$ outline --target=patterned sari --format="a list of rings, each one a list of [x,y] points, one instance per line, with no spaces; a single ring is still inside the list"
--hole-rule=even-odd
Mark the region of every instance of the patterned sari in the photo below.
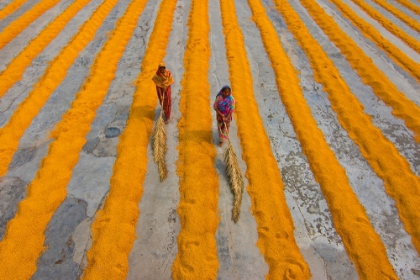
[[[226,118],[227,118],[224,123],[222,116],[221,117],[218,113],[216,118],[217,120],[219,136],[219,141],[222,142],[226,139],[228,139],[228,134],[230,126],[230,123],[232,119],[232,114],[235,108],[235,101],[232,95],[229,95],[229,96],[225,98],[222,93],[225,88],[226,90],[226,86],[222,88],[222,89],[218,94],[215,101],[214,105],[214,109],[218,109],[221,114]]]

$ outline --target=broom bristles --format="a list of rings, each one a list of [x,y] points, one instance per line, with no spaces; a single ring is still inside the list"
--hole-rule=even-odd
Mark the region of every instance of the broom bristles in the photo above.
[[[165,158],[166,148],[166,137],[165,126],[163,118],[161,113],[156,123],[152,133],[152,147],[154,160],[157,164],[160,177],[160,181],[163,181],[167,176],[166,162]]]
[[[237,157],[236,153],[232,145],[229,140],[228,146],[224,153],[224,158],[226,166],[226,172],[228,176],[229,180],[229,184],[231,188],[234,195],[234,200],[232,212],[232,219],[235,223],[238,221],[240,214],[240,210],[244,185],[244,184]]]

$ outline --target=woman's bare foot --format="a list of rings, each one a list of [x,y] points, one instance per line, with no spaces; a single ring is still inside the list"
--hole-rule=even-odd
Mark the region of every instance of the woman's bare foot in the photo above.
[[[222,147],[223,143],[223,141],[220,141],[219,143],[219,147]]]

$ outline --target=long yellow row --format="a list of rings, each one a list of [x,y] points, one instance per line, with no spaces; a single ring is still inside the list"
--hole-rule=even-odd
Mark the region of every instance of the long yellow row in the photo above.
[[[90,19],[84,23],[77,33],[72,39],[53,60],[48,67],[45,73],[33,87],[26,98],[17,108],[7,124],[0,129],[0,177],[6,174],[14,153],[18,150],[19,141],[22,136],[33,120],[40,111],[56,88],[58,87],[65,78],[69,69],[79,54],[95,36],[96,32],[100,27],[110,12],[119,0],[105,0],[92,15]]]
[[[416,141],[420,143],[420,108],[397,89],[395,85],[391,83],[384,73],[379,70],[372,61],[370,57],[364,53],[362,49],[339,27],[332,17],[327,14],[314,0],[301,0],[301,2],[318,25],[335,45],[339,48],[350,64],[357,72],[364,83],[372,88],[373,92],[384,102],[393,109],[392,113],[397,117],[403,120],[408,128],[414,132]]]
[[[186,49],[184,56],[184,67],[185,71],[181,83],[182,87],[180,103],[181,118],[178,124],[179,136],[177,171],[180,179],[180,200],[178,209],[181,225],[181,230],[178,237],[178,252],[172,268],[172,275],[175,280],[202,279],[216,279],[218,264],[215,234],[219,224],[218,209],[218,201],[219,189],[218,176],[215,169],[216,150],[212,140],[212,119],[210,107],[210,86],[208,80],[208,75],[210,55],[208,0],[192,0],[188,24],[189,28]]]
[[[252,75],[245,48],[244,39],[237,18],[234,0],[220,0],[223,29],[225,36],[225,45],[232,87],[237,104],[236,109],[237,115],[238,135],[241,141],[242,151],[242,156],[247,165],[246,177],[249,183],[247,189],[250,195],[252,203],[252,208],[258,227],[259,240],[258,245],[269,267],[268,279],[310,279],[310,273],[309,268],[297,246],[294,236],[294,225],[286,200],[284,192],[284,186],[276,160],[270,148],[270,143],[262,121],[254,95]]]
[[[0,99],[8,90],[12,86],[21,79],[26,68],[31,64],[32,60],[38,56],[42,51],[64,28],[73,17],[91,1],[88,0],[76,0],[62,13],[57,17],[39,34],[34,39],[30,41],[28,45],[12,60],[4,71],[0,73]]]
[[[355,3],[363,10],[373,18],[376,20],[389,31],[394,34],[406,43],[406,44],[419,53],[420,53],[420,42],[408,34],[395,24],[393,23],[383,15],[377,11],[371,6],[363,0],[351,0]],[[378,2],[378,0],[373,1]]]
[[[413,29],[417,31],[418,32],[420,32],[420,26],[419,22],[418,22],[402,12],[397,8],[390,4],[386,1],[382,0],[372,0],[376,3],[391,13],[399,19],[404,22]]]
[[[28,26],[39,17],[46,11],[55,6],[61,0],[42,0],[38,3],[23,15],[14,21],[0,32],[0,50],[7,44],[24,30]]]
[[[413,173],[407,160],[401,156],[395,146],[384,136],[380,130],[373,125],[370,117],[364,113],[362,105],[352,93],[332,61],[328,57],[319,44],[312,36],[302,21],[286,0],[275,0],[276,7],[285,19],[290,30],[306,54],[313,70],[316,81],[322,84],[341,125],[348,133],[350,138],[358,145],[362,154],[377,175],[384,181],[385,189],[388,195],[395,200],[399,214],[407,232],[411,235],[415,247],[420,253],[420,226],[418,222],[420,218],[420,211],[418,207],[420,203],[420,179]],[[378,261],[381,255],[372,253],[370,260]],[[369,259],[363,258],[363,264],[369,263]],[[356,239],[352,238],[349,243],[354,244]],[[357,248],[361,253],[364,248]],[[348,255],[354,260],[353,254]],[[386,275],[392,275],[388,271]],[[362,243],[367,239],[363,238]]]
[[[420,15],[420,7],[419,7],[407,0],[394,0],[397,2],[406,7],[415,13],[419,15]],[[416,1],[420,2],[418,0]]]
[[[385,247],[369,221],[364,209],[350,186],[345,170],[340,164],[326,141],[322,132],[318,127],[314,119],[303,95],[296,72],[287,54],[284,50],[279,39],[276,31],[267,17],[264,8],[259,0],[248,0],[253,12],[253,18],[260,30],[263,42],[274,71],[280,95],[301,145],[303,151],[307,158],[315,178],[319,183],[330,210],[335,228],[340,235],[348,255],[355,265],[361,279],[382,279],[383,275],[389,275],[393,279],[397,279],[387,257]],[[287,23],[291,32],[294,33],[298,30],[304,30],[306,36],[311,37],[305,28],[304,24],[296,21],[295,13],[287,1],[274,1]],[[329,64],[325,61],[321,67],[326,71]],[[318,43],[311,42],[312,46]],[[331,80],[336,76],[330,76]],[[301,42],[300,36],[297,40]]]
[[[406,54],[397,47],[391,43],[382,36],[378,30],[377,30],[354,12],[350,7],[345,4],[340,0],[328,0],[335,4],[338,9],[342,12],[344,16],[348,18],[356,26],[357,26],[364,35],[371,40],[376,43],[376,45],[388,54],[395,62],[409,73],[409,74],[420,82],[420,65],[414,61]],[[420,53],[420,45],[417,41],[409,45]],[[363,2],[361,5],[364,6]]]
[[[13,13],[23,5],[28,0],[14,0],[2,9],[0,11],[0,20],[12,14]]]
[[[143,0],[133,0],[122,17],[118,21],[112,35],[96,58],[91,70],[90,74],[69,110],[65,113],[51,135],[56,139],[50,144],[48,155],[43,159],[35,179],[29,184],[26,198],[19,203],[17,215],[8,223],[4,238],[0,243],[0,260],[1,266],[0,279],[29,279],[36,270],[36,262],[43,249],[45,237],[44,232],[53,215],[67,195],[66,187],[71,178],[73,168],[77,164],[80,152],[86,141],[85,137],[90,130],[90,126],[95,117],[96,110],[101,104],[115,75],[119,61],[134,30],[138,19],[147,1]]]
[[[92,245],[87,254],[88,260],[88,265],[84,273],[83,279],[125,279],[128,271],[128,257],[136,237],[135,229],[139,215],[138,205],[143,193],[143,184],[147,170],[147,153],[153,122],[157,98],[154,85],[151,79],[156,71],[157,66],[164,58],[169,37],[177,0],[162,0],[141,66],[141,71],[136,81],[136,89],[125,129],[121,135],[117,150],[117,157],[110,183],[110,189],[102,210],[97,213],[97,217],[92,225]]]

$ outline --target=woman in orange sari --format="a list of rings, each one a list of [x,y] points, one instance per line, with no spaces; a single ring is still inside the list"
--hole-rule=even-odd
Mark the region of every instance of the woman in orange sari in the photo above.
[[[156,89],[159,100],[161,105],[164,112],[165,123],[167,124],[169,121],[171,113],[171,85],[175,82],[170,71],[166,69],[165,63],[160,63],[157,71],[152,80],[153,80],[156,85]]]

